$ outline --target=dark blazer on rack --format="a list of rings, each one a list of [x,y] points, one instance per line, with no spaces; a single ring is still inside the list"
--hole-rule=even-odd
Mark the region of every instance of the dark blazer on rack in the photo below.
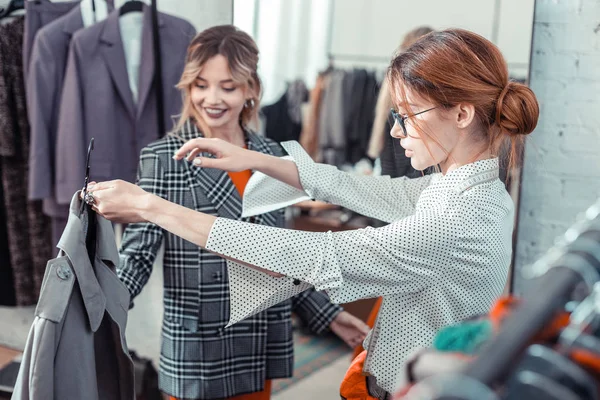
[[[25,20],[23,16],[4,25],[0,26],[0,179],[3,189],[9,252],[0,253],[3,263],[9,263],[12,268],[17,305],[34,305],[38,297],[44,272],[44,265],[52,253],[50,238],[50,224],[48,218],[42,214],[42,203],[38,201],[27,201],[27,187],[29,143],[29,131],[22,65],[22,46]]]
[[[125,335],[129,294],[115,273],[118,256],[112,224],[94,213],[79,215],[80,200],[77,192],[72,199],[68,224],[58,245],[61,250],[58,258],[48,261],[42,289],[12,397],[13,400],[67,400],[71,399],[118,400],[130,400],[135,398],[133,364],[128,352]],[[96,255],[92,264],[84,242],[88,218],[97,218]]]
[[[81,187],[84,176],[86,151],[90,138],[95,138],[95,146],[91,161],[91,175],[94,180],[123,179],[129,181],[135,180],[139,152],[149,143],[163,136],[165,132],[158,132],[155,89],[153,84],[154,64],[151,28],[150,7],[144,6],[144,18],[142,36],[142,52],[138,103],[135,104],[129,84],[124,51],[119,28],[119,10],[112,12],[107,19],[75,34],[71,42],[63,89],[58,126],[56,156],[56,187],[57,199],[60,204],[68,203],[73,193]],[[167,128],[172,128],[172,117],[180,112],[182,103],[180,91],[175,87],[181,76],[184,66],[188,44],[195,35],[195,30],[189,22],[160,12],[158,18],[162,66],[162,82],[165,108],[163,117]]]

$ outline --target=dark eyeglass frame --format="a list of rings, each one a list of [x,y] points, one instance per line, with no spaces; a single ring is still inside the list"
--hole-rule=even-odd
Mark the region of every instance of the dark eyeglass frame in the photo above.
[[[408,135],[405,124],[405,121],[410,118],[427,112],[436,108],[438,107],[432,107],[432,108],[421,111],[420,112],[408,115],[402,115],[392,108],[390,111],[393,118],[400,126],[402,129],[403,133],[403,137],[408,137]]]

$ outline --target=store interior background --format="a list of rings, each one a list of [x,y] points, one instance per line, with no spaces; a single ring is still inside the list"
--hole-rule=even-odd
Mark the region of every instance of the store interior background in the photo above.
[[[406,32],[420,25],[428,25],[436,29],[459,27],[478,32],[498,45],[506,57],[512,78],[528,81],[541,103],[540,123],[526,145],[523,168],[514,173],[519,178],[513,196],[519,207],[515,246],[514,272],[516,293],[526,291],[526,283],[521,277],[521,271],[550,247],[556,238],[574,222],[576,216],[599,197],[600,160],[597,156],[600,130],[600,3],[596,0],[458,0],[451,2],[440,0],[409,1],[405,0],[158,0],[158,10],[188,19],[199,31],[213,25],[233,23],[254,37],[261,52],[259,72],[264,84],[263,105],[277,101],[285,90],[287,82],[300,78],[310,88],[319,72],[331,63],[337,68],[367,68],[384,74],[387,63]],[[160,330],[162,315],[162,271],[160,255],[149,282],[136,301],[136,306],[129,314],[127,337],[130,348],[158,363]],[[342,358],[276,396],[275,399],[314,398],[336,398],[339,383],[349,362],[349,358]],[[20,350],[24,347],[35,307],[0,308],[0,345]],[[125,1],[115,0],[117,7]]]

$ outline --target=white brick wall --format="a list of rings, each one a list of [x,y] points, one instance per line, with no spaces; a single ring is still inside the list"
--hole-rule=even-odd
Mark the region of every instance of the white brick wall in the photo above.
[[[600,196],[600,0],[537,0],[534,23],[530,83],[540,102],[541,112],[538,127],[526,143],[517,240],[515,290],[520,293],[525,286],[518,272],[536,259],[552,246],[556,237],[562,234],[574,221],[578,213],[584,210]]]

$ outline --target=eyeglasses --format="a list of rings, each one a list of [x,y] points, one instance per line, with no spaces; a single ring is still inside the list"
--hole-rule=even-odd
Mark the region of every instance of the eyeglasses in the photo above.
[[[403,115],[399,114],[396,110],[392,109],[390,110],[391,114],[395,121],[399,124],[403,131],[404,137],[407,137],[408,135],[406,128],[405,121],[409,118],[425,113],[432,110],[436,108],[437,107],[432,107],[432,108],[416,113],[409,115]]]

